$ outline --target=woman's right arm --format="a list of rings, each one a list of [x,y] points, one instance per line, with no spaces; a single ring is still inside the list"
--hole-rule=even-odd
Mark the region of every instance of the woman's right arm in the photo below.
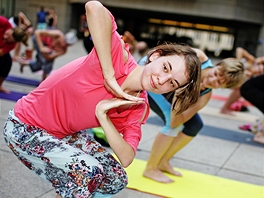
[[[137,101],[142,99],[124,93],[120,86],[118,84],[115,78],[115,74],[112,59],[111,49],[112,43],[111,45],[112,37],[112,20],[107,9],[98,1],[90,1],[85,4],[86,14],[88,24],[90,33],[93,40],[94,46],[98,55],[102,69],[103,74],[107,88],[109,88],[111,92],[115,95],[120,98],[124,98],[130,100],[135,100]],[[121,46],[121,40],[120,43]]]
[[[92,36],[94,45],[100,61],[102,68],[103,74],[106,80],[108,80],[114,77],[114,73],[111,52],[111,46],[112,26],[112,22],[109,14],[107,11],[100,2],[96,1],[90,1],[85,4],[87,21],[89,25],[90,32]]]
[[[199,57],[200,62],[202,63],[208,60],[208,58],[206,54],[201,50],[196,48],[191,48],[196,52],[198,59]]]

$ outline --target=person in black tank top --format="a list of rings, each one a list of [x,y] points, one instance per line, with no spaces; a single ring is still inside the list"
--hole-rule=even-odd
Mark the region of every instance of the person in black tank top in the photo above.
[[[56,29],[57,23],[57,16],[55,12],[54,8],[51,8],[49,11],[49,13],[47,17],[47,28],[50,29]]]

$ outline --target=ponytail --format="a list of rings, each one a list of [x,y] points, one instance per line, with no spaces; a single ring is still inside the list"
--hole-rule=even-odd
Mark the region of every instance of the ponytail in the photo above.
[[[13,28],[13,33],[12,35],[15,41],[17,42],[21,42],[25,45],[28,46],[28,42],[27,44],[28,39],[28,35],[24,29],[20,27],[15,27],[17,28]]]

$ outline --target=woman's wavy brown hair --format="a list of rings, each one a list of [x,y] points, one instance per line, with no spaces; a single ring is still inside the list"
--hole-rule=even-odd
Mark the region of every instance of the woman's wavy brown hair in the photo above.
[[[190,47],[186,45],[182,45],[173,43],[169,43],[167,42],[165,43],[157,46],[150,50],[148,54],[148,63],[150,62],[149,57],[155,52],[159,52],[161,57],[162,56],[177,55],[183,57],[185,61],[186,70],[185,74],[188,80],[188,83],[178,88],[174,91],[169,94],[170,97],[173,93],[174,95],[173,97],[172,108],[176,114],[179,114],[183,112],[196,103],[199,97],[200,90],[201,68],[201,63],[198,58],[196,52]]]
[[[12,35],[15,41],[17,42],[21,42],[25,45],[28,46],[28,42],[27,44],[28,39],[28,35],[24,29],[20,27],[15,27],[17,28],[13,28],[13,32]]]

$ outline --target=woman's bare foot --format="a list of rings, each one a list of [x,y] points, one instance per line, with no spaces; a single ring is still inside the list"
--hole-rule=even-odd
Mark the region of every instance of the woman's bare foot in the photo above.
[[[5,89],[2,87],[0,87],[0,92],[7,93],[5,94],[10,94],[10,91],[6,89]]]
[[[25,65],[21,64],[20,65],[20,72],[23,73],[23,70]]]
[[[13,61],[17,61],[22,58],[19,56],[15,56],[11,59],[13,59]]]
[[[263,144],[264,144],[264,133],[263,132],[259,132],[254,136],[253,140],[258,143]]]
[[[172,175],[173,175],[177,176],[182,177],[182,174],[179,172],[175,170],[174,169],[169,163],[165,164],[161,164],[160,163],[159,168],[162,172],[166,172]]]
[[[31,60],[26,60],[22,58],[20,58],[16,60],[20,63],[20,72],[23,73],[24,66],[29,65],[30,61]]]
[[[144,174],[143,172],[143,176],[156,181],[158,182],[165,183],[171,183],[175,181],[166,176],[163,172],[158,169],[152,170],[154,169],[150,170],[145,169]]]

